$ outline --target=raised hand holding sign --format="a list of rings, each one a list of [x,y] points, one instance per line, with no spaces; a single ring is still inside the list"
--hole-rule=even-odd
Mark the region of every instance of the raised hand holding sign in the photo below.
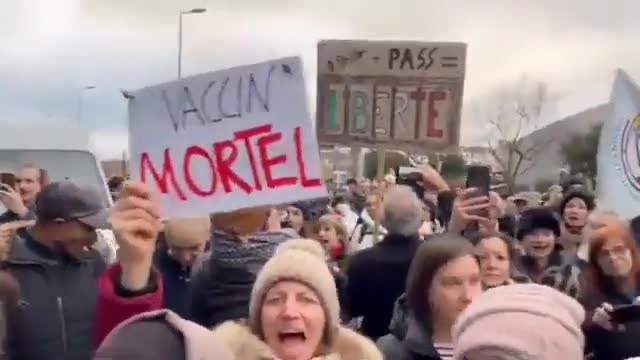
[[[146,185],[138,182],[127,182],[120,193],[119,197],[111,211],[109,219],[119,247],[118,252],[118,261],[122,268],[122,285],[128,289],[135,290],[142,288],[147,284],[151,269],[151,265],[157,239],[161,227],[160,210],[157,202]]]

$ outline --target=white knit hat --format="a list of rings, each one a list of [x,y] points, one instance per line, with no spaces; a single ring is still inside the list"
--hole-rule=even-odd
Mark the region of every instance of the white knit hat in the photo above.
[[[269,289],[279,282],[288,280],[302,283],[314,290],[320,299],[326,315],[327,329],[325,337],[330,346],[335,337],[340,321],[339,315],[340,309],[335,281],[326,262],[326,254],[323,248],[317,241],[308,239],[289,240],[278,246],[274,255],[264,266],[257,277],[252,290],[249,312],[249,324],[253,333],[263,338],[261,323],[261,310],[264,298]]]

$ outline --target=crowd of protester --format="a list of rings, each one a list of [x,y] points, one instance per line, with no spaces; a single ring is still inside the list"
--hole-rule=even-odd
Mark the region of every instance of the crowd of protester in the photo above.
[[[416,174],[420,187],[389,176],[379,180],[351,179],[347,189],[328,198],[244,209],[194,218],[162,220],[154,194],[143,184],[118,178],[108,182],[115,204],[109,209],[96,190],[70,181],[50,182],[45,170],[27,164],[15,170],[16,184],[1,184],[0,199],[7,211],[0,216],[0,358],[12,360],[67,359],[157,359],[161,360],[248,359],[308,360],[313,359],[425,359],[430,360],[573,359],[622,360],[640,356],[640,311],[634,312],[640,293],[640,250],[634,229],[639,227],[637,219],[623,219],[610,209],[600,209],[590,189],[578,180],[552,186],[547,193],[483,194],[474,189],[453,189],[432,167],[422,166]]]

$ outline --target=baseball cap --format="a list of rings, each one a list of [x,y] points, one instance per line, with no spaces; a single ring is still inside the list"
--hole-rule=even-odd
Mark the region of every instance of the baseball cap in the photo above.
[[[94,188],[87,186],[79,185],[69,181],[53,182],[47,186],[40,192],[36,198],[35,214],[39,220],[60,221],[67,221],[76,220],[89,226],[95,229],[108,227],[107,214],[107,210],[99,194]]]

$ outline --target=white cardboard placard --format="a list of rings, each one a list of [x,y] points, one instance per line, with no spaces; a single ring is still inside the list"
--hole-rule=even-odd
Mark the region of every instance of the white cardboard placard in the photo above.
[[[164,218],[187,217],[234,210],[247,207],[284,203],[327,196],[326,189],[321,180],[321,166],[317,141],[308,112],[301,58],[293,57],[198,75],[132,92],[129,104],[129,126],[132,178],[144,182],[159,194]]]
[[[393,41],[325,40],[318,43],[317,133],[321,144],[330,145],[376,147],[420,153],[456,151],[459,144],[460,119],[466,63],[466,43]]]

